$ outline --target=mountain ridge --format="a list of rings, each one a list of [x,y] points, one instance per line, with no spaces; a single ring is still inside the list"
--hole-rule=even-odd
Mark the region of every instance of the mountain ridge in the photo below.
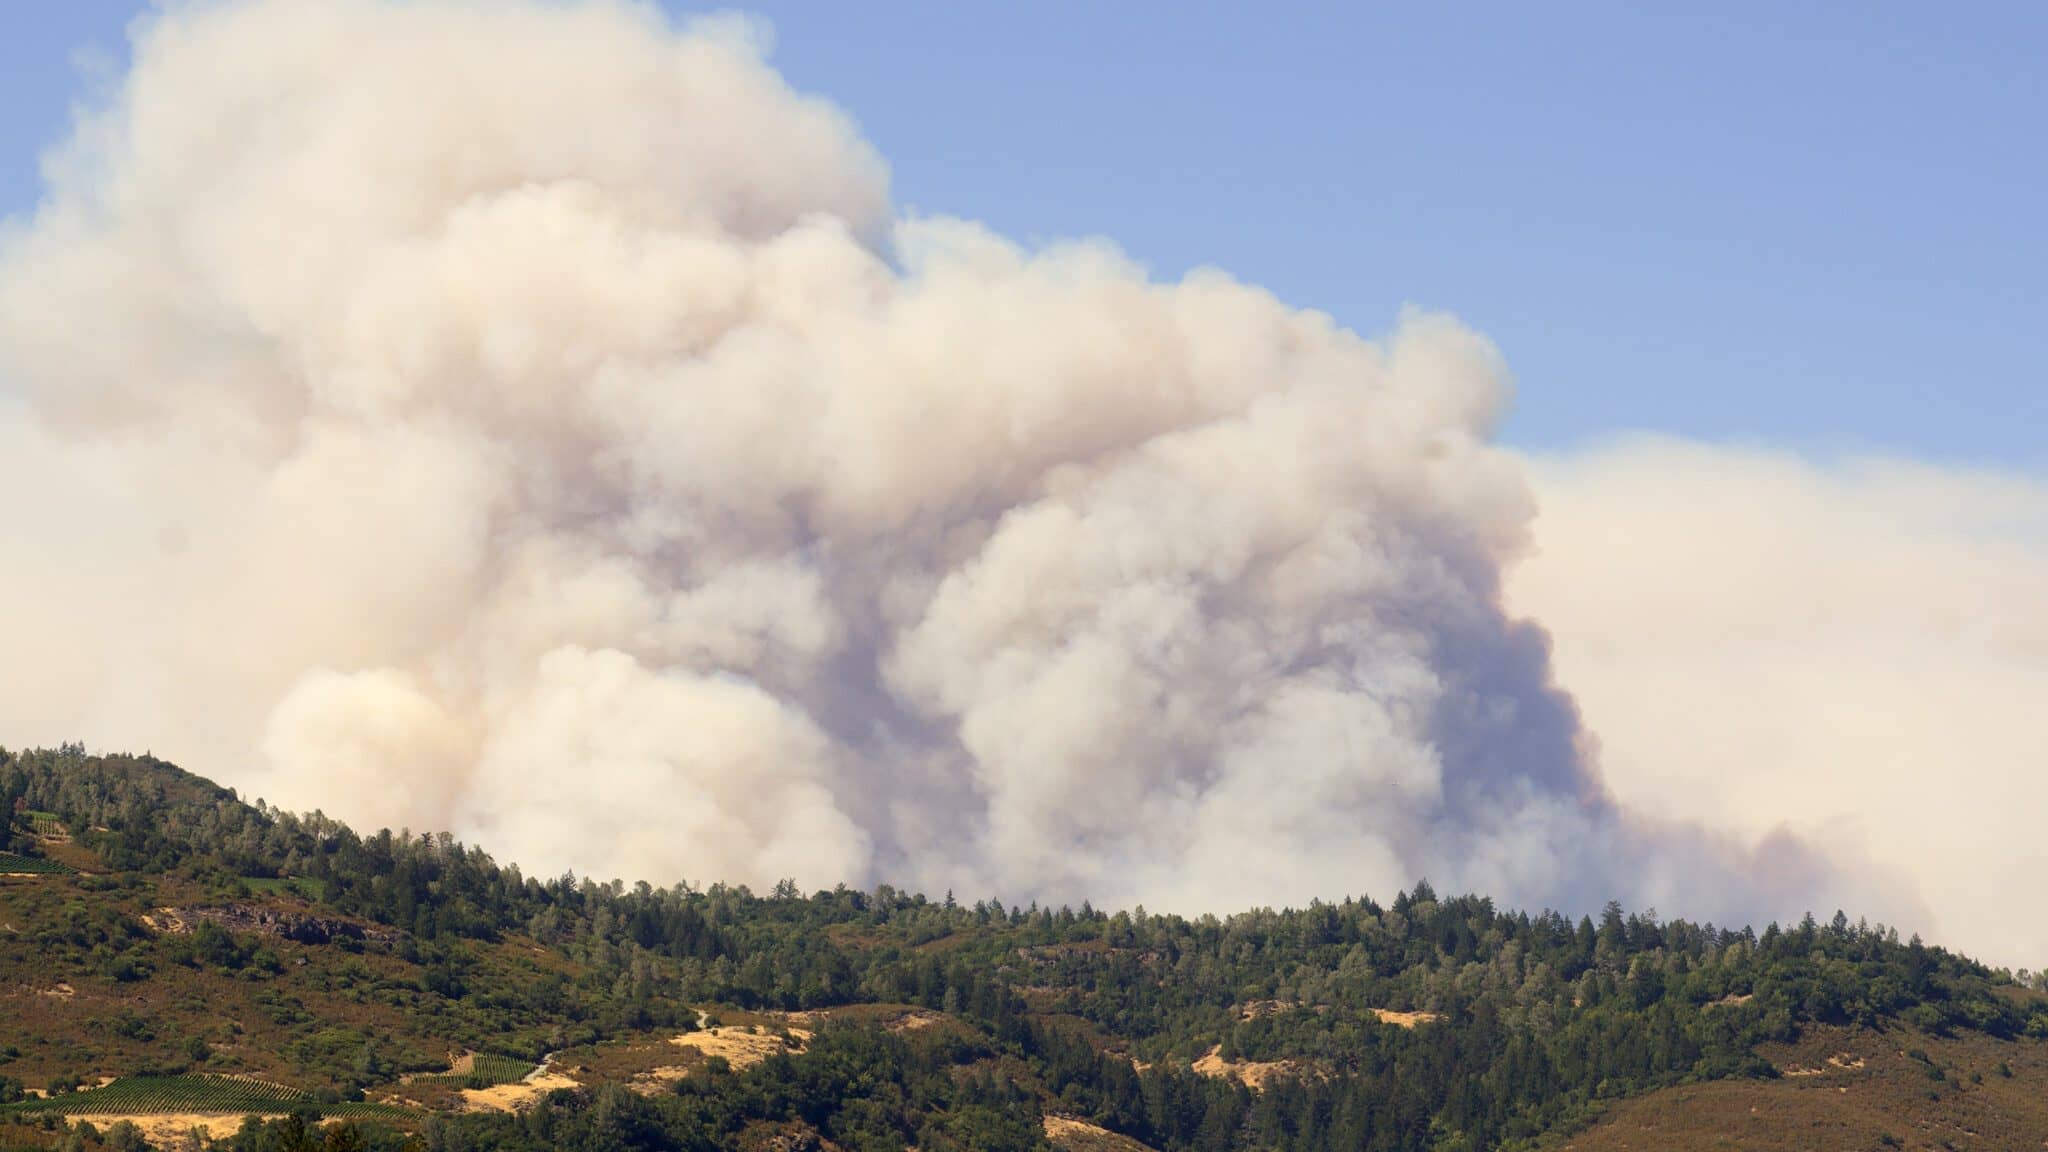
[[[2048,996],[1969,959],[1846,920],[1735,930],[1607,910],[1600,919],[1499,911],[1484,897],[1414,892],[1213,918],[957,903],[893,890],[772,891],[530,878],[447,836],[360,835],[338,822],[244,803],[231,791],[151,757],[91,756],[73,747],[0,755],[0,813],[12,813],[4,849],[34,860],[59,851],[79,871],[0,878],[0,987],[12,1022],[0,1030],[0,1079],[59,1090],[102,1080],[201,1093],[196,1077],[242,1076],[295,1093],[277,1113],[313,1108],[371,1144],[436,1148],[605,1147],[1008,1148],[1132,1141],[1150,1148],[1539,1148],[1570,1140],[1589,1148],[1629,1124],[1668,1124],[1677,1091],[1724,1094],[1835,1078],[1838,1113],[1852,1081],[1885,1089],[1840,1129],[1903,1141],[1971,1138],[1907,1122],[1946,1107],[1982,1134],[1992,1125],[1963,1105],[2000,1099],[2010,1080],[2048,1086]],[[1842,1030],[1843,1051],[1882,1036],[1960,1070],[1904,1113],[1888,1062],[1806,1077],[1791,1055],[1826,1029]],[[99,1088],[1,1104],[0,1146],[51,1146],[60,1112],[92,1118]],[[252,1150],[285,1146],[289,1116],[241,1136],[213,1135]]]

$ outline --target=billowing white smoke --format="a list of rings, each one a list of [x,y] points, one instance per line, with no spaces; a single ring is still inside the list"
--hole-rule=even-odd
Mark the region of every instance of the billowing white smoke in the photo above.
[[[7,736],[153,748],[275,801],[372,823],[453,829],[531,867],[666,879],[893,881],[1007,896],[1216,908],[1390,889],[1415,879],[1581,909],[1611,895],[1721,916],[1800,907],[1798,850],[1744,863],[1689,833],[1634,828],[1603,794],[1569,700],[1551,686],[1544,637],[1500,609],[1500,568],[1521,546],[1532,506],[1517,464],[1487,442],[1505,387],[1491,346],[1449,319],[1412,315],[1377,343],[1211,272],[1160,285],[1098,243],[1026,251],[967,222],[892,218],[883,164],[834,109],[791,93],[736,22],[673,29],[651,11],[607,4],[266,0],[171,10],[141,35],[126,86],[53,164],[47,201],[0,252],[0,479],[12,550],[0,586],[15,635],[0,655]]]
[[[1602,765],[1616,797],[1627,806],[1760,836],[1782,827],[1838,859],[1890,859],[1940,913],[1940,938],[1990,962],[2038,968],[2048,959],[2048,917],[2014,914],[2014,894],[2048,873],[2048,838],[2039,833],[2048,798],[2039,715],[2048,684],[2048,483],[2037,473],[1865,457],[1817,459],[1749,448],[1635,438],[1532,462],[1540,509],[1532,555],[1510,570],[1510,606],[1536,615],[1556,637],[1556,664],[1602,741]]]

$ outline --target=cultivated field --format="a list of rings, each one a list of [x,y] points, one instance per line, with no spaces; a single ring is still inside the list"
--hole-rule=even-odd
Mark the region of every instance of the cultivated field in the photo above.
[[[0,853],[0,875],[67,875],[76,873],[77,869],[58,861],[41,858],[21,856],[9,853]]]
[[[275,1113],[289,1111],[306,1100],[306,1094],[298,1089],[250,1077],[219,1075],[120,1078],[103,1087],[22,1102],[6,1109],[19,1112],[50,1113],[69,1116],[144,1115],[167,1113]]]
[[[495,1055],[471,1054],[456,1060],[449,1072],[410,1077],[406,1083],[413,1085],[436,1085],[459,1089],[476,1090],[520,1082],[537,1068],[528,1061]]]

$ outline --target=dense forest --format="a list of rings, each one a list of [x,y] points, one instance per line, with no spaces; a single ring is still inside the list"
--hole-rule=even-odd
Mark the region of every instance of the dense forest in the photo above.
[[[743,1069],[718,1060],[647,1092],[591,1074],[512,1112],[397,1114],[321,1129],[306,1114],[248,1126],[221,1145],[248,1152],[389,1143],[443,1150],[804,1148],[984,1150],[1046,1146],[1045,1116],[1070,1117],[1157,1149],[1481,1149],[1525,1147],[1586,1121],[1607,1102],[1673,1084],[1778,1075],[1756,1050],[1820,1025],[2048,1039],[2048,999],[2030,990],[2041,978],[2003,972],[1844,915],[1757,930],[1671,920],[1610,904],[1598,917],[1503,910],[1482,896],[1411,892],[1215,918],[934,899],[890,889],[797,891],[531,877],[443,834],[359,833],[331,819],[262,807],[150,757],[93,756],[71,747],[0,754],[0,805],[8,853],[38,855],[37,812],[96,867],[31,886],[9,906],[8,962],[176,1003],[180,981],[213,980],[249,1002],[279,1038],[262,1064],[201,1018],[116,1016],[68,1049],[0,1023],[0,1107],[36,1114],[25,1086],[64,1092],[101,1075],[264,1074],[306,1092],[303,1112],[360,1105],[400,1077],[446,1063],[444,1044],[536,1062],[573,1049],[593,1068],[630,1040],[701,1028],[710,1015],[805,1023],[803,1040]],[[318,943],[267,934],[221,914],[177,935],[151,930],[146,911],[172,899],[268,925],[286,915],[322,925]],[[886,1029],[854,1009],[884,1004],[919,1010],[944,1026]],[[49,1068],[101,1038],[119,1066]],[[309,1008],[315,993],[363,1006],[361,1020],[337,1021]],[[80,1146],[117,1138],[72,1127],[63,1136]]]

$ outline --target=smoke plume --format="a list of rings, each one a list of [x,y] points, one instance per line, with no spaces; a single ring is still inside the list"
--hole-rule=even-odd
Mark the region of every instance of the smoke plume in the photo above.
[[[0,499],[11,543],[0,585],[10,623],[0,717],[9,736],[153,749],[273,801],[379,825],[451,829],[527,866],[656,879],[907,883],[971,894],[1208,909],[1390,890],[1417,880],[1583,910],[1610,896],[1703,916],[1795,912],[1837,879],[1787,839],[1747,854],[1682,826],[1631,819],[1606,793],[1572,702],[1552,682],[1546,636],[1502,610],[1502,571],[1526,545],[1533,502],[1519,462],[1489,442],[1507,390],[1495,349],[1450,318],[1412,313],[1374,340],[1211,271],[1160,284],[1101,242],[1025,249],[968,221],[895,216],[884,163],[833,107],[793,93],[765,63],[757,29],[729,20],[675,27],[651,9],[612,4],[267,0],[170,8],[139,30],[131,73],[49,164],[47,198],[0,248]]]
[[[1555,632],[1557,666],[1601,738],[1603,766],[1615,795],[1632,809],[1698,820],[1751,837],[1785,826],[1832,857],[1895,860],[1940,912],[1941,935],[1989,961],[2038,969],[2048,957],[2048,919],[2014,912],[2048,869],[2048,840],[2039,833],[2048,798],[2038,714],[2048,689],[2048,488],[2037,474],[1879,458],[1811,459],[1780,452],[1641,438],[1535,461],[1537,549],[1510,572],[1510,602]]]

